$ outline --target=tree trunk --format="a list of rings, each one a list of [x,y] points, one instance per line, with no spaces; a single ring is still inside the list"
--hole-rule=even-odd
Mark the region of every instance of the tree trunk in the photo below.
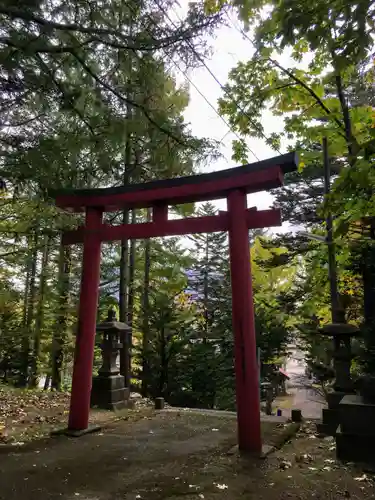
[[[132,327],[133,317],[134,295],[134,282],[135,272],[136,250],[136,242],[133,238],[130,245],[129,264],[129,282],[128,305],[128,310],[127,323]],[[131,222],[136,224],[136,210],[133,208]]]
[[[126,322],[128,314],[128,298],[129,276],[129,240],[122,240],[121,243],[120,269],[119,298],[119,322]],[[128,339],[125,334],[122,339],[123,346],[120,350],[120,374],[125,377],[125,381],[128,381],[129,377],[127,374],[129,352]],[[129,224],[129,213],[127,209],[123,213],[123,224]]]
[[[59,303],[57,307],[57,314],[53,336],[51,352],[51,389],[57,390],[61,390],[61,372],[64,354],[64,347],[66,335],[67,319],[69,307],[70,276],[71,268],[71,250],[69,246],[63,246],[61,243],[59,258],[59,270],[57,287],[58,289],[58,299]]]
[[[120,269],[119,298],[119,321],[123,322],[127,322],[128,316],[128,307],[129,297],[128,299],[130,277],[129,276],[129,240],[121,240],[121,246]],[[126,116],[124,162],[125,164],[123,179],[124,186],[129,183],[131,173],[132,147],[132,137],[131,126],[133,114],[133,110],[129,100],[126,106]],[[122,338],[122,347],[119,354],[120,368],[120,373],[125,379],[125,383],[126,387],[130,387],[130,353],[131,345],[129,341],[129,336],[126,332]],[[132,67],[133,53],[128,50],[127,57],[127,68],[126,91],[127,96],[132,100]],[[129,212],[126,208],[123,213],[123,224],[129,224]],[[129,33],[132,37],[133,25],[133,21],[131,16],[129,26]]]
[[[38,241],[38,236],[36,233],[34,237],[29,239],[29,245],[32,244],[33,246],[30,262],[29,261],[26,284],[28,288],[25,292],[24,324],[23,338],[22,343],[22,351],[21,356],[22,362],[20,370],[20,376],[19,385],[22,387],[26,387],[28,382],[29,375],[30,351],[30,342],[31,332],[34,314],[34,310],[36,290],[35,283],[36,279],[37,263],[38,251],[37,247]]]
[[[130,279],[129,274],[129,240],[121,240],[120,272],[119,295],[119,321],[123,322],[127,322],[128,316],[128,303],[129,283]],[[125,377],[125,381],[126,387],[129,387],[130,381],[130,375],[128,372],[130,364],[130,351],[129,336],[125,333],[122,339],[121,338],[123,346],[120,350],[120,374]],[[125,157],[125,166],[123,182],[126,186],[129,182],[129,172],[132,153],[131,140],[131,136],[128,130],[126,132]],[[122,224],[129,224],[129,211],[124,209]],[[127,107],[127,120],[131,120],[132,112],[131,107]]]
[[[39,290],[38,305],[35,318],[34,341],[32,362],[31,363],[31,372],[29,384],[31,388],[36,388],[38,385],[38,365],[40,354],[41,339],[44,322],[44,308],[47,274],[50,252],[50,236],[45,236],[40,273],[39,282]]]
[[[364,303],[364,324],[362,330],[362,334],[364,338],[366,347],[365,364],[365,372],[371,374],[375,373],[375,313],[374,309],[375,299],[375,248],[373,244],[375,239],[375,219],[370,220],[370,234],[371,242],[365,245],[362,251],[362,257],[361,261],[363,285]]]
[[[144,272],[143,295],[143,317],[142,358],[142,386],[141,393],[145,398],[148,394],[148,386],[150,378],[149,359],[149,344],[150,340],[149,317],[149,298],[150,278],[151,256],[151,243],[149,239],[145,240],[144,255]],[[150,207],[147,211],[147,222],[151,222],[151,210]]]
[[[51,379],[51,375],[49,374],[47,374],[45,380],[43,390],[46,391],[48,390],[50,385]]]
[[[134,296],[134,280],[135,272],[136,250],[136,241],[133,239],[130,244],[129,261],[129,283],[128,294],[127,317],[127,324],[132,328],[133,318]],[[127,387],[130,387],[131,377],[131,367],[132,345],[132,332],[130,331],[127,338],[126,358],[126,370],[125,383]],[[131,218],[131,223],[136,223],[136,210],[133,208]]]
[[[121,243],[120,268],[119,298],[119,321],[126,322],[127,318],[128,294],[129,268],[129,240],[122,240]],[[129,224],[129,213],[126,209],[123,214],[123,219],[122,224]]]
[[[160,363],[159,386],[159,396],[164,396],[165,390],[165,386],[167,381],[168,365],[168,361],[166,349],[167,348],[164,327],[162,327],[160,331]]]
[[[26,273],[24,289],[23,305],[22,318],[22,353],[20,354],[25,354],[27,351],[27,358],[26,367],[28,364],[28,356],[29,342],[27,330],[27,315],[29,299],[30,286],[31,272],[32,262],[33,261],[29,260],[26,266]],[[20,385],[24,385],[23,381],[23,377],[19,381]]]
[[[208,306],[209,303],[208,298],[208,277],[209,255],[209,236],[207,233],[206,238],[205,258],[204,279],[204,322],[205,320],[204,329],[204,333],[203,342],[207,344],[208,334],[208,326],[209,321]]]
[[[348,152],[348,156],[349,163],[352,167],[356,160],[355,156],[356,152],[354,147],[356,142],[353,136],[350,115],[348,104],[344,93],[341,74],[337,69],[336,71],[335,80],[338,98],[340,102],[341,110],[343,117],[345,132],[347,146]],[[333,54],[333,59],[335,62],[335,58]]]

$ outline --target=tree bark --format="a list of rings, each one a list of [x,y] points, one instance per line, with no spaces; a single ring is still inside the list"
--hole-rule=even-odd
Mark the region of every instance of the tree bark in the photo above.
[[[119,322],[126,322],[128,313],[128,299],[129,277],[129,240],[122,240],[121,243],[120,268],[119,299]],[[119,355],[120,367],[120,373],[127,381],[128,351],[128,339],[125,333],[121,340],[123,345],[120,351]],[[123,213],[123,224],[129,224],[129,213],[127,209]]]
[[[34,341],[32,362],[31,365],[31,371],[29,385],[33,388],[38,387],[38,364],[40,355],[41,339],[44,322],[44,307],[47,277],[48,267],[50,252],[50,236],[45,236],[39,280],[39,288],[38,305],[35,318]]]
[[[371,240],[370,244],[366,244],[362,253],[362,274],[364,298],[364,319],[365,327],[373,331],[375,323],[375,310],[374,306],[375,302],[375,247],[373,243],[375,242],[375,219],[371,219],[370,224],[370,236]]]
[[[127,324],[132,328],[133,318],[134,296],[134,278],[135,272],[136,250],[136,241],[133,239],[130,244],[129,259],[129,281],[127,311]],[[125,368],[124,372],[125,382],[126,387],[130,387],[131,379],[131,367],[132,345],[132,332],[130,331],[128,332],[125,353]],[[131,215],[131,223],[136,223],[136,211],[137,210],[133,209]]]
[[[208,326],[209,321],[208,306],[209,303],[208,298],[208,291],[209,287],[208,278],[209,256],[209,236],[207,233],[205,241],[205,257],[204,280],[204,316],[205,320],[203,341],[206,345],[208,338],[208,330],[209,324]]]
[[[34,315],[34,310],[36,290],[35,283],[36,279],[37,263],[38,251],[37,247],[38,243],[38,236],[36,232],[34,237],[29,239],[29,245],[33,245],[33,247],[30,261],[28,265],[28,269],[26,282],[27,290],[25,290],[24,324],[23,338],[22,341],[22,351],[21,355],[22,363],[20,373],[19,385],[22,387],[26,387],[28,382],[29,374],[30,352],[30,344],[31,332]]]
[[[123,322],[127,322],[128,312],[128,303],[129,283],[130,279],[129,274],[129,240],[121,240],[120,261],[120,272],[119,295],[119,321]],[[120,350],[120,374],[125,377],[125,382],[127,385],[130,381],[130,375],[127,373],[129,365],[130,348],[128,335],[124,334],[122,341],[123,346]],[[125,186],[129,181],[129,172],[132,152],[131,143],[131,137],[128,129],[126,132],[125,157],[125,168],[123,182]],[[123,213],[122,224],[129,224],[129,212],[126,208]],[[131,120],[131,108],[127,108],[127,119]]]
[[[58,289],[58,299],[59,303],[57,307],[57,315],[56,317],[51,350],[51,389],[56,390],[61,390],[61,371],[63,363],[64,353],[64,347],[66,336],[67,321],[69,306],[70,284],[71,260],[71,250],[69,246],[63,246],[61,243],[59,258],[59,270],[57,287]]]
[[[50,385],[51,379],[51,375],[49,374],[47,374],[45,380],[43,390],[46,391],[48,390]]]
[[[151,244],[150,239],[146,239],[144,245],[144,271],[143,294],[143,298],[142,302],[143,306],[143,319],[142,326],[143,324],[142,351],[142,386],[141,393],[145,398],[148,394],[148,386],[150,378],[149,355],[150,332],[149,323],[149,299],[151,256]],[[147,211],[147,222],[151,222],[151,210],[150,207]]]
[[[129,283],[130,279],[129,272],[129,240],[121,240],[120,271],[119,296],[119,321],[127,323],[128,315],[128,303]],[[132,155],[132,139],[131,126],[133,115],[133,110],[129,101],[126,106],[126,116],[124,162],[125,164],[123,179],[123,186],[128,185],[130,175]],[[120,373],[125,379],[126,388],[130,386],[130,351],[131,347],[128,333],[124,333],[122,339],[122,347],[119,354],[120,369]],[[127,57],[126,93],[130,100],[132,97],[132,69],[133,53],[129,50]],[[123,213],[123,217],[122,224],[129,224],[129,212],[126,208]],[[133,27],[133,19],[131,14],[129,25],[129,34],[132,35]]]
[[[165,386],[167,382],[168,364],[168,359],[166,350],[167,348],[165,333],[164,327],[161,327],[160,334],[160,363],[159,386],[159,396],[164,396],[165,392]]]
[[[120,272],[119,295],[119,321],[126,322],[127,318],[128,296],[129,274],[129,240],[122,240],[121,243],[120,266]],[[122,224],[129,224],[129,213],[126,209],[123,214]]]
[[[349,159],[349,164],[352,166],[355,162],[356,158],[355,157],[356,152],[354,146],[356,141],[353,136],[349,108],[344,93],[341,74],[337,71],[335,78],[336,85],[338,98],[339,99],[344,122],[346,139]]]

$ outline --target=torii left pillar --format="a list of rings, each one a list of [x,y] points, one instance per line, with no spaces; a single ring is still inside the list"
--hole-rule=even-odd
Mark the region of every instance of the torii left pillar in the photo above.
[[[68,427],[69,431],[83,431],[88,429],[92,380],[96,327],[96,319],[98,302],[100,277],[101,241],[97,232],[102,222],[103,211],[99,208],[86,208],[85,234],[84,238],[82,268],[81,287],[79,307],[79,322],[76,342],[73,373],[71,397]]]
[[[229,194],[227,200],[229,219],[229,241],[232,299],[232,317],[234,342],[236,388],[236,401],[238,425],[238,445],[240,450],[260,453],[262,449],[261,435],[258,366],[256,351],[256,336],[253,301],[250,256],[249,231],[246,219],[247,205],[246,191],[235,190]]]

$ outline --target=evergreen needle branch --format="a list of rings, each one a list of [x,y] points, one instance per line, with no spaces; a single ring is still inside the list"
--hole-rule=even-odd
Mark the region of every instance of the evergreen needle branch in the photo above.
[[[151,123],[158,129],[165,134],[170,137],[183,147],[189,147],[186,143],[179,138],[172,132],[161,125],[153,118],[148,110],[142,105],[124,96],[113,87],[107,83],[94,72],[78,54],[74,51],[70,52],[76,59],[82,67],[100,86],[104,88],[115,96],[121,101],[129,105],[142,111],[142,112],[149,121]]]
[[[206,28],[211,27],[216,17],[211,17],[192,27],[190,26],[186,27],[182,24],[174,34],[158,40],[153,40],[154,44],[150,46],[150,40],[146,39],[137,41],[137,37],[133,37],[125,35],[118,30],[109,28],[91,27],[73,23],[59,23],[33,14],[25,9],[21,10],[17,8],[2,5],[0,8],[0,13],[12,20],[18,19],[29,23],[33,23],[49,29],[60,31],[74,32],[97,36],[112,37],[116,40],[121,39],[126,45],[121,44],[113,40],[104,38],[95,40],[106,45],[118,46],[117,48],[137,50],[157,50],[163,46],[166,47],[186,40],[194,37],[196,33]],[[90,42],[95,41],[92,38]]]
[[[232,95],[230,95],[228,90],[221,82],[216,75],[206,63],[202,56],[198,53],[193,45],[190,40],[186,40],[186,42],[191,51],[205,68],[212,77],[216,82],[224,93],[233,99],[233,102],[239,111],[248,119],[250,123],[254,123],[253,119],[239,103],[238,101],[234,99]],[[159,2],[159,0],[153,0],[163,14],[168,20],[172,25],[176,27],[176,25],[169,15],[166,9]],[[269,140],[262,130],[259,130],[259,132],[263,138],[267,141]],[[257,155],[246,145],[247,148],[257,159]],[[281,154],[280,149],[275,148],[278,153]]]
[[[86,126],[94,137],[96,136],[95,131],[78,108],[76,108],[71,98],[68,97],[65,91],[63,86],[55,77],[53,73],[44,62],[40,55],[36,54],[35,56],[38,60],[46,73],[50,75],[50,77],[57,88],[64,97],[68,102],[71,108]]]
[[[231,132],[236,136],[238,140],[242,140],[241,139],[225,118],[221,115],[213,104],[209,100],[204,94],[197,86],[189,77],[186,72],[182,70],[178,63],[174,60],[172,56],[170,55],[162,48],[164,55],[169,59],[173,66],[174,66],[184,75],[186,79],[190,84],[199,94],[229,129],[223,138],[219,142],[219,144],[225,145],[223,142],[224,137]],[[255,157],[258,162],[259,160],[258,156],[246,145],[249,152]],[[148,16],[151,22],[156,25],[156,24],[152,17]],[[130,8],[132,11],[134,14],[134,10]],[[148,31],[151,36],[153,35]]]
[[[155,43],[150,46],[150,41],[136,44],[126,44],[118,42],[106,40],[96,37],[92,37],[85,41],[76,45],[58,46],[48,44],[42,45],[36,45],[33,48],[33,43],[37,41],[37,38],[30,39],[27,44],[18,44],[7,37],[3,36],[0,39],[0,44],[2,44],[20,51],[26,51],[33,53],[57,54],[70,53],[75,50],[93,45],[105,45],[112,48],[120,50],[128,50],[146,52],[153,52],[160,49],[166,49],[172,45],[170,38],[163,42],[159,41],[154,38],[150,38]],[[179,40],[172,42],[177,43]]]

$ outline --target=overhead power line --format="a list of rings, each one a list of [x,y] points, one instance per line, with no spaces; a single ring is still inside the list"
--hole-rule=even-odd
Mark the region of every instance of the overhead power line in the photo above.
[[[187,80],[195,89],[205,101],[213,110],[216,114],[223,122],[227,126],[229,130],[228,131],[219,142],[225,146],[223,139],[230,133],[234,134],[238,140],[241,140],[240,136],[236,132],[230,125],[226,119],[221,115],[215,107],[198,87],[180,67],[172,58],[170,60],[185,77]],[[250,152],[254,155],[254,156],[259,162],[259,159],[255,153],[249,148],[248,148]]]
[[[222,142],[224,138],[230,131],[240,139],[236,132],[231,128],[229,124],[218,112],[214,106],[197,86],[191,81],[186,73],[179,66],[167,52],[163,46],[158,48],[163,51],[166,56],[177,68],[185,77],[189,82],[205,100],[212,108],[218,116],[222,119],[229,129],[229,130],[219,142],[221,144],[226,145]],[[153,18],[148,13],[147,16],[152,23],[157,27],[159,27]],[[133,53],[137,58],[142,63],[142,58],[138,54],[136,50],[134,50]],[[135,15],[136,15],[134,8],[130,5],[128,5],[129,10]],[[145,31],[153,38],[153,34],[146,28]],[[230,161],[223,155],[227,163]],[[179,90],[177,90],[174,95],[178,94]],[[154,81],[158,84],[156,79],[154,76]],[[189,146],[192,149],[196,149]]]
[[[175,67],[183,74],[186,79],[195,89],[199,94],[212,109],[228,128],[228,132],[223,136],[219,143],[225,146],[223,142],[224,138],[230,133],[236,136],[239,141],[243,140],[231,126],[227,120],[220,114],[216,108],[199,88],[191,79],[183,69],[179,65],[167,52],[163,47],[161,49]],[[159,26],[149,13],[147,16],[150,21],[157,27]],[[250,153],[259,161],[258,156],[246,145]],[[146,32],[152,37],[152,33],[146,28]],[[129,9],[134,13],[133,7],[129,6]],[[228,159],[224,156],[224,157],[229,164]],[[139,56],[135,53],[140,60]]]
[[[220,87],[225,94],[232,99],[237,109],[248,119],[250,123],[255,124],[252,118],[241,105],[237,100],[235,100],[231,94],[221,82],[219,79],[207,64],[202,57],[196,50],[190,41],[191,40],[186,40],[187,45],[188,45],[197,58],[202,64]],[[160,4],[159,0],[153,0],[154,2],[165,16],[172,24],[173,26],[177,28],[176,24],[171,18],[165,8]],[[269,143],[269,139],[266,134],[262,131],[258,130],[261,136]],[[281,155],[282,154],[278,148],[275,148],[277,152]],[[177,17],[179,17],[177,13],[174,11]],[[247,149],[252,152],[250,148]]]
[[[196,57],[202,64],[216,82],[218,84],[225,94],[229,95],[227,90],[214,73],[208,66],[204,60],[201,56],[196,50],[194,46],[189,40],[185,40],[187,44]],[[171,18],[166,10],[160,3],[158,0],[153,0],[158,7],[171,24],[176,28],[177,28],[176,24]],[[216,112],[219,116],[226,124],[230,129],[235,136],[241,141],[243,140],[234,130],[232,127],[216,109],[213,105],[209,105],[214,108]],[[237,108],[252,122],[251,118],[246,112],[243,108],[240,108],[238,102],[234,101]],[[245,145],[246,147],[251,154],[259,161],[258,157],[246,143]],[[264,133],[260,132],[267,141],[268,139]],[[179,15],[174,11],[177,17]]]

